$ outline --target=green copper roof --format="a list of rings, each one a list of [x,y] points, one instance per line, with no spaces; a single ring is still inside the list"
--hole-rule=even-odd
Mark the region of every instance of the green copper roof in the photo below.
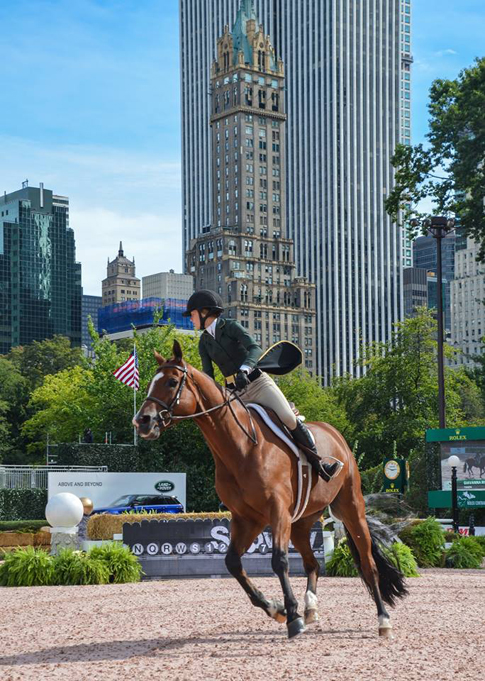
[[[252,19],[256,21],[257,27],[259,23],[254,7],[254,0],[241,0],[241,2],[232,31],[234,49],[233,58],[233,64],[237,65],[237,55],[241,50],[244,55],[244,63],[252,64],[253,60],[252,47],[249,42],[247,34],[247,22]],[[275,65],[273,59],[271,62],[271,69],[275,71]]]

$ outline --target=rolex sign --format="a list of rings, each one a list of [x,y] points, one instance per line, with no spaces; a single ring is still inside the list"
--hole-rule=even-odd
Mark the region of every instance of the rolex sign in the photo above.
[[[384,462],[384,492],[389,493],[404,493],[408,478],[408,465],[406,459],[388,458]]]

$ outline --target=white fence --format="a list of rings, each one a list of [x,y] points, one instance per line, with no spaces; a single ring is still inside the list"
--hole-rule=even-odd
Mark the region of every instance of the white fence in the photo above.
[[[0,466],[0,489],[4,488],[13,489],[48,489],[48,472],[87,472],[91,473],[96,472],[108,472],[108,466],[59,466],[55,465],[43,466],[31,466],[25,465],[21,466],[11,465]]]

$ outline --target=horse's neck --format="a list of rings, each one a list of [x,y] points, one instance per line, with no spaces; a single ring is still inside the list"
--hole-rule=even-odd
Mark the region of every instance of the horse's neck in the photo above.
[[[234,413],[246,429],[250,428],[249,420],[246,412],[236,399],[231,404],[232,409],[227,405],[213,411],[204,416],[195,419],[195,420],[212,452],[216,458],[224,461],[229,457],[232,463],[246,452],[251,442],[238,425]],[[196,378],[199,396],[198,400],[200,411],[206,411],[224,403],[226,397],[217,385],[211,378],[200,372],[196,372]]]

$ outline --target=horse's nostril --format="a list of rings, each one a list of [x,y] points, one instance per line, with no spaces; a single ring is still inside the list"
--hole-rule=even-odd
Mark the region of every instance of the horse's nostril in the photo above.
[[[151,420],[151,416],[147,415],[143,415],[139,420],[140,425],[147,425],[149,424]]]

